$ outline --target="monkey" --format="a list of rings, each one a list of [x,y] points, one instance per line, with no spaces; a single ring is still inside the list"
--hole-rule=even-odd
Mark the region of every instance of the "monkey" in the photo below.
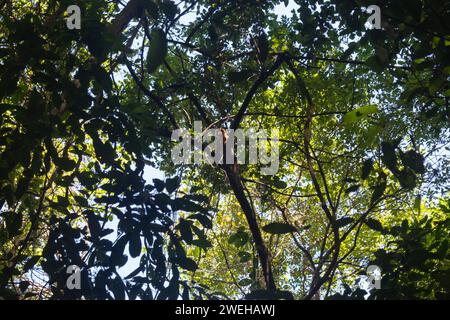
[[[223,150],[223,166],[231,166],[232,171],[237,174],[239,171],[239,164],[238,164],[236,155],[234,153],[234,138],[232,142],[231,140],[232,145],[231,152],[233,152],[233,162],[232,164],[228,164],[226,163],[227,155],[227,145],[229,138],[228,130],[224,128],[220,128],[221,134],[222,134]]]

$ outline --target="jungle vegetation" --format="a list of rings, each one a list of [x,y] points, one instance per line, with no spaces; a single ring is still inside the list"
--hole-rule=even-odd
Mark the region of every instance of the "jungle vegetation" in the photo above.
[[[0,298],[6,299],[446,299],[450,298],[450,203],[449,190],[450,156],[450,1],[436,0],[284,0],[0,0]],[[194,121],[201,121],[204,128],[280,131],[279,169],[275,175],[261,175],[261,164],[173,164],[171,132],[182,127],[192,132]],[[381,289],[365,289],[359,286],[370,264],[381,268]],[[377,4],[381,10],[381,29],[368,28],[366,7]],[[81,271],[81,289],[67,288],[67,266],[78,265]],[[81,7],[81,29],[69,29],[66,24],[70,4]],[[158,170],[164,178],[151,176]]]

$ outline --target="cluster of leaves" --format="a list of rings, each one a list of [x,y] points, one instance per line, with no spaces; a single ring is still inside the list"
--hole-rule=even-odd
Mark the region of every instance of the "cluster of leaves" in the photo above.
[[[121,108],[120,97],[114,92],[110,67],[99,63],[105,55],[119,52],[108,32],[104,18],[113,11],[105,2],[89,2],[83,10],[85,27],[79,32],[67,30],[63,17],[66,1],[60,1],[56,7],[50,2],[42,1],[38,4],[10,6],[1,14],[0,83],[1,114],[0,155],[0,296],[10,298],[45,298],[136,299],[176,299],[180,294],[180,284],[189,290],[187,282],[181,282],[179,268],[194,271],[198,265],[186,255],[185,246],[190,245],[206,248],[210,245],[205,238],[204,229],[212,226],[204,197],[175,195],[181,183],[179,178],[156,180],[150,185],[142,177],[145,164],[144,147],[134,122]],[[68,290],[66,283],[68,277],[67,268],[72,265],[81,268],[82,283],[80,290]],[[140,259],[139,267],[125,278],[119,276],[118,269],[126,264],[128,256]],[[48,274],[40,282],[30,281],[37,269]],[[194,213],[185,220],[175,220],[176,212]],[[197,235],[194,240],[191,230]],[[117,223],[117,230],[111,229]]]
[[[375,299],[379,300],[388,299],[450,299],[450,255],[448,235],[450,230],[450,201],[441,201],[440,207],[436,211],[412,221],[404,219],[401,224],[388,228],[383,228],[379,230],[386,236],[392,239],[387,247],[377,250],[369,264],[378,266],[381,270],[381,277],[380,288],[374,288],[368,291],[358,288],[357,282],[353,290],[346,283],[344,292],[328,297],[332,299]]]
[[[258,70],[268,71],[282,51],[290,59],[305,83],[301,87],[283,64],[272,76],[267,85],[261,84],[248,109],[248,116],[241,126],[250,127],[256,125],[269,131],[274,127],[281,128],[281,133],[280,170],[274,178],[258,175],[258,166],[241,165],[240,169],[247,184],[249,197],[257,207],[264,237],[273,255],[272,261],[280,285],[296,291],[298,297],[308,296],[308,287],[315,272],[313,268],[328,265],[329,261],[322,262],[318,256],[333,251],[334,246],[327,236],[330,222],[323,218],[324,200],[318,199],[314,184],[304,171],[307,166],[301,141],[305,124],[307,100],[303,88],[308,88],[314,102],[313,138],[311,143],[314,154],[314,169],[319,177],[317,184],[336,217],[332,224],[339,234],[341,262],[359,264],[378,248],[387,244],[389,236],[383,233],[382,221],[410,217],[407,208],[412,190],[419,192],[431,179],[425,176],[431,159],[424,156],[424,150],[430,150],[435,143],[448,144],[448,106],[447,99],[448,81],[443,78],[449,63],[444,53],[448,51],[448,29],[442,21],[449,13],[448,5],[442,6],[435,1],[415,1],[411,4],[399,1],[372,2],[368,1],[295,1],[299,6],[292,14],[292,18],[275,21],[265,16],[265,36],[258,36],[257,21],[253,39],[269,44],[268,55],[263,65],[254,64],[255,56],[247,53],[251,51],[258,57],[258,46],[237,41],[229,44],[242,58],[230,69],[216,67],[217,60],[226,60],[230,48],[222,45],[220,54],[195,59],[208,67],[208,77],[214,79],[214,86],[197,81],[214,92],[195,91],[213,106],[211,114],[220,110],[221,103],[239,106],[247,97],[240,92],[252,92],[251,83],[258,83]],[[218,222],[214,240],[225,248],[222,252],[216,251],[205,257],[204,266],[217,265],[214,271],[199,273],[199,277],[227,273],[223,278],[235,285],[238,291],[255,289],[253,277],[247,277],[249,264],[240,261],[244,247],[234,247],[242,237],[242,224],[233,219],[233,232],[222,232],[231,221]],[[382,9],[382,30],[367,30],[365,24],[369,15],[362,8],[377,3]],[[427,63],[417,70],[417,49],[426,46]],[[448,177],[447,170],[436,162],[434,174]],[[201,170],[198,175],[212,183],[216,181],[214,175]],[[226,81],[238,90],[229,95],[222,85]],[[223,215],[236,209],[231,203],[223,207]],[[428,81],[431,77],[438,78],[435,88]],[[209,280],[212,287],[223,288],[222,284]],[[195,38],[199,47],[206,47],[200,39]],[[442,152],[438,159],[446,161]],[[220,100],[213,96],[220,91]],[[331,277],[332,286],[338,281]],[[439,22],[434,18],[439,11]],[[434,113],[425,113],[432,108]]]

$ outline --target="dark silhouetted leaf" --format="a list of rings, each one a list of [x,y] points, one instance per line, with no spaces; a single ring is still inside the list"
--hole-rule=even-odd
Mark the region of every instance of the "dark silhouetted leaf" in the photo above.
[[[173,1],[169,0],[166,0],[162,2],[159,4],[161,10],[166,16],[169,20],[173,20],[175,17],[178,11],[177,5]]]
[[[411,169],[416,173],[419,174],[423,174],[425,173],[424,160],[423,156],[413,150],[410,150],[405,153],[401,152],[400,155],[401,160],[403,164]]]
[[[23,221],[23,217],[22,212],[18,211],[19,212],[8,212],[6,216],[6,228],[8,232],[9,237],[13,237],[19,234],[22,226]]]
[[[141,253],[141,246],[142,246],[141,242],[140,233],[135,231],[130,237],[129,246],[129,248],[130,256],[134,258],[139,256]]]
[[[394,174],[398,172],[397,165],[397,157],[395,152],[396,146],[396,145],[391,142],[382,142],[381,147],[382,145],[382,160],[383,162],[390,171]]]
[[[197,265],[195,261],[189,258],[185,257],[181,257],[177,259],[176,260],[175,262],[182,268],[189,271],[194,271],[197,269]]]
[[[364,222],[369,228],[376,231],[383,232],[384,230],[384,229],[380,221],[377,220],[372,218],[367,218]]]
[[[179,177],[176,177],[168,179],[167,178],[165,186],[166,188],[169,193],[172,193],[180,186],[181,180]]]
[[[265,232],[273,234],[283,234],[295,232],[298,230],[293,226],[292,225],[285,223],[281,223],[275,222],[267,225],[262,228]]]
[[[239,261],[242,263],[244,263],[250,261],[252,259],[252,255],[251,254],[247,252],[242,251],[238,253],[239,259],[240,257]]]
[[[412,170],[410,169],[403,169],[402,171],[401,169],[397,175],[397,179],[398,177],[401,186],[406,189],[411,190],[415,188],[416,186],[416,176]]]
[[[373,167],[373,160],[371,159],[366,159],[363,164],[361,178],[364,180],[368,178]]]
[[[188,243],[192,242],[193,238],[193,236],[191,228],[191,223],[188,221],[182,218],[181,217],[178,226],[178,227],[180,231],[181,237],[184,241]]]
[[[211,229],[212,228],[212,224],[211,220],[207,215],[201,214],[193,214],[188,217],[188,219],[195,219],[199,221],[202,225],[203,227],[207,229]]]
[[[111,252],[110,263],[113,265],[121,266],[125,264],[126,262],[127,261],[123,259],[126,243],[127,245],[128,239],[126,236],[122,236],[114,245]]]
[[[352,186],[351,186],[344,191],[347,193],[347,194],[352,192],[356,192],[360,187],[360,185],[354,185]]]
[[[338,219],[336,222],[336,226],[340,228],[350,224],[354,221],[354,218],[350,217],[345,217]]]
[[[238,283],[239,285],[244,287],[247,286],[251,285],[254,281],[253,280],[248,278],[243,278],[245,279],[241,279]]]
[[[148,52],[147,59],[147,69],[149,73],[153,73],[163,63],[167,53],[167,42],[166,35],[164,31],[160,29],[156,29],[151,32],[150,48]]]
[[[239,83],[247,80],[253,73],[252,71],[248,70],[245,70],[241,71],[232,71],[228,73],[228,80],[233,84]]]

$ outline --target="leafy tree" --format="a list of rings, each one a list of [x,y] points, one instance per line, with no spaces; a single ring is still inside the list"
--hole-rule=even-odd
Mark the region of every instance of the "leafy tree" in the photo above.
[[[386,280],[393,289],[379,293],[377,298],[442,298],[449,294],[440,268],[447,256],[436,256],[436,246],[445,247],[447,223],[412,212],[411,206],[422,207],[420,198],[432,204],[448,192],[449,92],[449,2],[436,1],[291,1],[294,8],[289,18],[274,13],[290,1],[186,0],[177,3],[170,0],[82,1],[82,29],[68,30],[64,10],[73,2],[66,0],[0,1],[0,114],[0,296],[9,298],[102,299],[302,298],[307,299],[329,297],[354,278],[372,259],[386,270]],[[181,128],[193,131],[195,121],[202,121],[203,128],[280,130],[280,168],[274,176],[261,175],[261,164],[173,165],[171,131]],[[428,253],[419,261],[406,261],[422,272],[417,278],[431,286],[433,292],[409,293],[414,275],[401,271],[403,260],[391,263],[387,256],[412,254],[410,246]],[[382,14],[382,30],[368,30],[365,6],[379,4]],[[67,289],[67,266],[81,267],[82,290]],[[138,268],[124,277],[119,273],[129,257],[140,260]],[[168,178],[150,180],[144,173],[148,165],[162,170]],[[425,270],[435,270],[439,275],[426,274]],[[409,221],[404,227],[394,227],[403,221]],[[393,236],[398,244],[390,247]]]
[[[401,225],[396,225],[388,229],[382,229],[383,233],[393,239],[386,248],[376,251],[371,263],[380,267],[382,271],[382,277],[379,289],[372,289],[369,294],[364,290],[360,288],[353,290],[346,284],[345,292],[329,297],[337,299],[443,299],[449,299],[450,287],[449,279],[450,271],[449,246],[448,242],[449,224],[449,203],[447,199],[447,203],[443,202],[438,210],[422,217],[417,217],[411,222],[406,219],[402,221]]]

